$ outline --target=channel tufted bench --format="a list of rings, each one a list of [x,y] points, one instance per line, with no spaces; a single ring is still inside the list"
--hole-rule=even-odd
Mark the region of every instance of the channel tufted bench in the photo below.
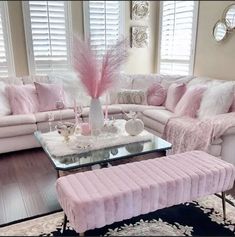
[[[160,158],[125,164],[97,170],[74,174],[59,178],[56,185],[59,202],[64,210],[65,216],[64,229],[68,218],[72,227],[76,232],[81,233],[96,228],[100,228],[107,225],[164,208],[196,199],[201,197],[219,192],[223,192],[232,188],[235,177],[235,167],[231,164],[200,151],[194,151]],[[223,197],[223,207],[225,211],[225,202]]]

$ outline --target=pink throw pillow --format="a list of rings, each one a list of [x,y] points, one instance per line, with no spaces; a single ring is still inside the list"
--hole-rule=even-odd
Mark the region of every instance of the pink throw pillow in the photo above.
[[[36,90],[34,85],[9,85],[6,89],[8,96],[8,97],[12,112],[14,115],[19,114],[26,114],[38,112],[39,105],[37,97]]]
[[[167,94],[167,96],[165,104],[166,109],[167,109],[172,112],[174,112],[174,110],[177,104],[181,98],[184,94],[186,90],[186,85],[183,83],[178,84],[176,83],[172,83],[168,89]]]
[[[188,89],[187,90],[178,103],[176,107],[174,112],[178,115],[181,116],[185,116],[195,118],[200,107],[202,97],[207,88],[206,86],[196,86]]]
[[[34,82],[36,89],[37,94],[39,103],[39,111],[45,111],[56,110],[56,102],[61,101],[65,102],[64,101],[64,91],[63,89],[60,85],[43,83]]]
[[[166,96],[166,89],[159,83],[155,83],[149,87],[147,91],[147,101],[148,105],[158,106],[163,104],[165,100]]]

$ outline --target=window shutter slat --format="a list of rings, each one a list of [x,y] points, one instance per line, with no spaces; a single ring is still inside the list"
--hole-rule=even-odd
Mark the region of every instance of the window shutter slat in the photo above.
[[[10,31],[8,21],[8,15],[7,2],[5,1],[1,1],[0,4],[0,77],[6,77],[14,74],[13,61],[11,51],[12,50],[11,46],[10,35]]]
[[[160,69],[160,73],[173,74],[183,74],[183,75],[191,73],[190,70],[192,63],[193,58],[192,53],[192,49],[194,48],[193,41],[194,30],[196,30],[194,26],[196,24],[195,19],[196,12],[197,8],[195,1],[161,1],[161,23],[160,58],[159,63]]]
[[[30,26],[26,35],[26,37],[30,37],[29,34],[31,34],[31,43],[30,50],[32,53],[32,57],[33,64],[31,70],[34,74],[43,74],[48,73],[55,70],[68,70],[70,67],[70,52],[69,41],[71,37],[69,32],[68,15],[68,9],[66,1],[28,1],[28,6],[24,9],[29,16]]]
[[[121,1],[88,1],[88,14],[89,21],[88,19],[89,37],[91,46],[93,50],[95,50],[98,56],[102,56],[107,48],[116,43],[120,38],[122,28],[121,24],[122,20]]]

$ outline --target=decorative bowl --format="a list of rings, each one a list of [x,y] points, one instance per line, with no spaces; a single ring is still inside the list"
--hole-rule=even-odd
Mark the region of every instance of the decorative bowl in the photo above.
[[[59,123],[56,125],[56,129],[59,134],[64,137],[65,142],[68,142],[70,140],[70,136],[74,134],[75,129],[75,125],[73,123],[67,122],[63,122],[65,123]]]

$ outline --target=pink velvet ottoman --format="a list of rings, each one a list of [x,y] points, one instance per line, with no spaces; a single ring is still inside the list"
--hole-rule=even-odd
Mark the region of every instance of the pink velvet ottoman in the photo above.
[[[235,167],[231,164],[200,151],[193,151],[180,154],[138,162],[130,163],[112,167],[65,176],[58,179],[56,187],[59,201],[71,225],[77,233],[82,233],[91,229],[98,228],[120,221],[144,214],[163,208],[193,200],[208,195],[229,190],[233,185],[235,177]]]

